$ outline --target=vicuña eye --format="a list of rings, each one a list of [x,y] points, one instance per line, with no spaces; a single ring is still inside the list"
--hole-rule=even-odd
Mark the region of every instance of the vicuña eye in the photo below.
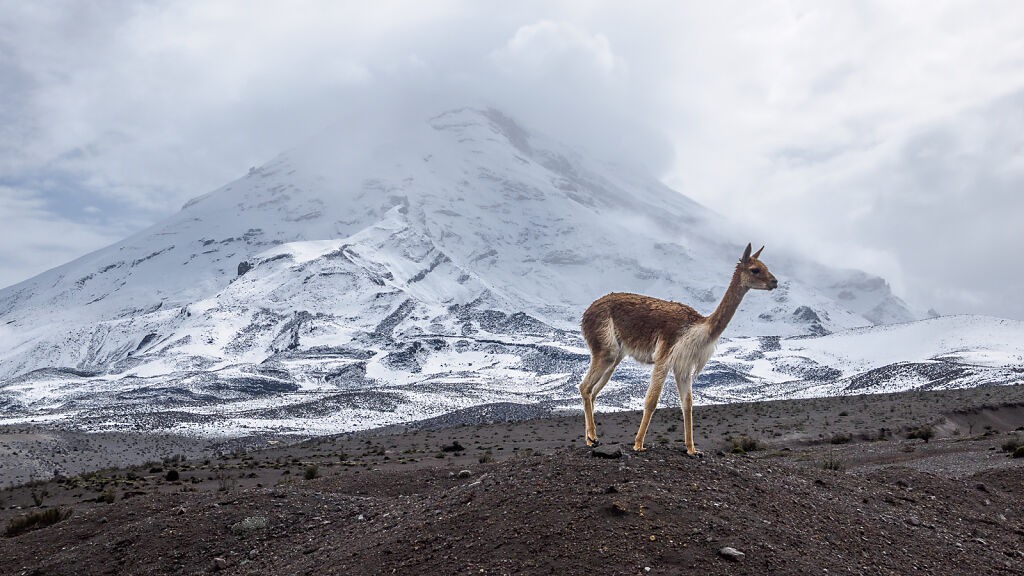
[[[760,269],[753,269],[750,271],[754,274],[759,274],[761,272]]]

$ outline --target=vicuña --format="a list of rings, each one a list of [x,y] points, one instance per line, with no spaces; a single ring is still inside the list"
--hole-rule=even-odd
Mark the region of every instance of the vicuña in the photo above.
[[[587,444],[592,446],[598,443],[594,413],[594,400],[623,358],[628,355],[642,363],[654,365],[650,387],[646,395],[643,418],[635,440],[634,450],[644,450],[644,438],[662,391],[669,369],[673,371],[684,415],[686,447],[689,454],[696,454],[693,437],[692,399],[692,384],[713,353],[715,346],[747,291],[751,289],[773,290],[778,286],[778,281],[758,258],[764,247],[752,255],[749,243],[735,270],[731,282],[718,308],[707,318],[685,304],[629,293],[612,293],[597,300],[587,309],[582,318],[582,332],[591,352],[591,365],[580,386],[584,406]]]

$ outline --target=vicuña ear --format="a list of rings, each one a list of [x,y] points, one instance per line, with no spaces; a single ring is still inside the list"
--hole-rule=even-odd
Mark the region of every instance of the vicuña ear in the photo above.
[[[764,248],[764,246],[762,246],[758,251],[751,256],[752,259],[756,259],[759,258],[760,255]]]
[[[752,248],[752,244],[748,243],[741,259],[741,262],[745,263],[750,261],[750,259]]]

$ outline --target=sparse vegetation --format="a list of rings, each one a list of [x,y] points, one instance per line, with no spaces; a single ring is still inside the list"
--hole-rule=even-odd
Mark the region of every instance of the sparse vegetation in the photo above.
[[[1009,439],[1001,446],[1002,450],[1009,453],[1014,454],[1019,447],[1024,446],[1024,442],[1022,442],[1020,437],[1016,434]]]
[[[830,443],[834,445],[838,445],[850,443],[853,439],[852,434],[848,433],[837,433],[832,435],[830,439]]]
[[[823,461],[821,467],[825,470],[838,472],[845,470],[846,466],[844,460],[837,456],[830,450]]]
[[[8,537],[12,537],[26,532],[55,524],[71,516],[73,509],[67,508],[56,507],[42,511],[34,512],[16,517],[10,520],[6,529],[4,535]]]
[[[306,480],[311,480],[316,478],[320,476],[318,464],[310,464],[304,468],[304,473],[303,475]]]
[[[231,533],[237,536],[266,528],[268,521],[265,516],[250,516],[230,526]]]
[[[760,443],[755,439],[746,435],[730,436],[727,441],[725,451],[734,454],[744,454],[762,449]]]
[[[930,425],[925,425],[910,431],[907,435],[907,439],[922,439],[926,443],[935,436],[934,428]]]

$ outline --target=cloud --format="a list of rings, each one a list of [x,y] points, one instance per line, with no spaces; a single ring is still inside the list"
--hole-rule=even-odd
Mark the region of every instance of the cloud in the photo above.
[[[494,105],[526,124],[601,156],[649,170],[683,193],[731,217],[770,243],[784,244],[835,265],[857,267],[886,276],[901,294],[923,307],[1024,317],[1024,308],[1006,304],[1004,286],[1020,285],[1024,275],[989,256],[1024,239],[1010,216],[1021,213],[1020,94],[1024,92],[1024,8],[1015,2],[971,3],[810,2],[714,3],[519,2],[503,5],[448,0],[428,3],[397,2],[351,3],[306,1],[283,6],[268,2],[168,3],[4,3],[0,10],[0,182],[21,200],[3,203],[3,219],[29,213],[39,227],[75,225],[95,240],[142,226],[175,211],[185,200],[219,186],[330,126],[367,131],[378,122],[408,123],[459,105]],[[8,237],[24,253],[34,250]]]
[[[0,229],[0,243],[4,248],[0,253],[0,285],[5,286],[15,283],[65,263],[89,251],[101,248],[123,238],[126,231],[124,226],[90,224],[59,216],[48,209],[46,201],[30,191],[0,186],[0,211],[4,224]],[[96,207],[90,207],[88,218],[99,218]]]

